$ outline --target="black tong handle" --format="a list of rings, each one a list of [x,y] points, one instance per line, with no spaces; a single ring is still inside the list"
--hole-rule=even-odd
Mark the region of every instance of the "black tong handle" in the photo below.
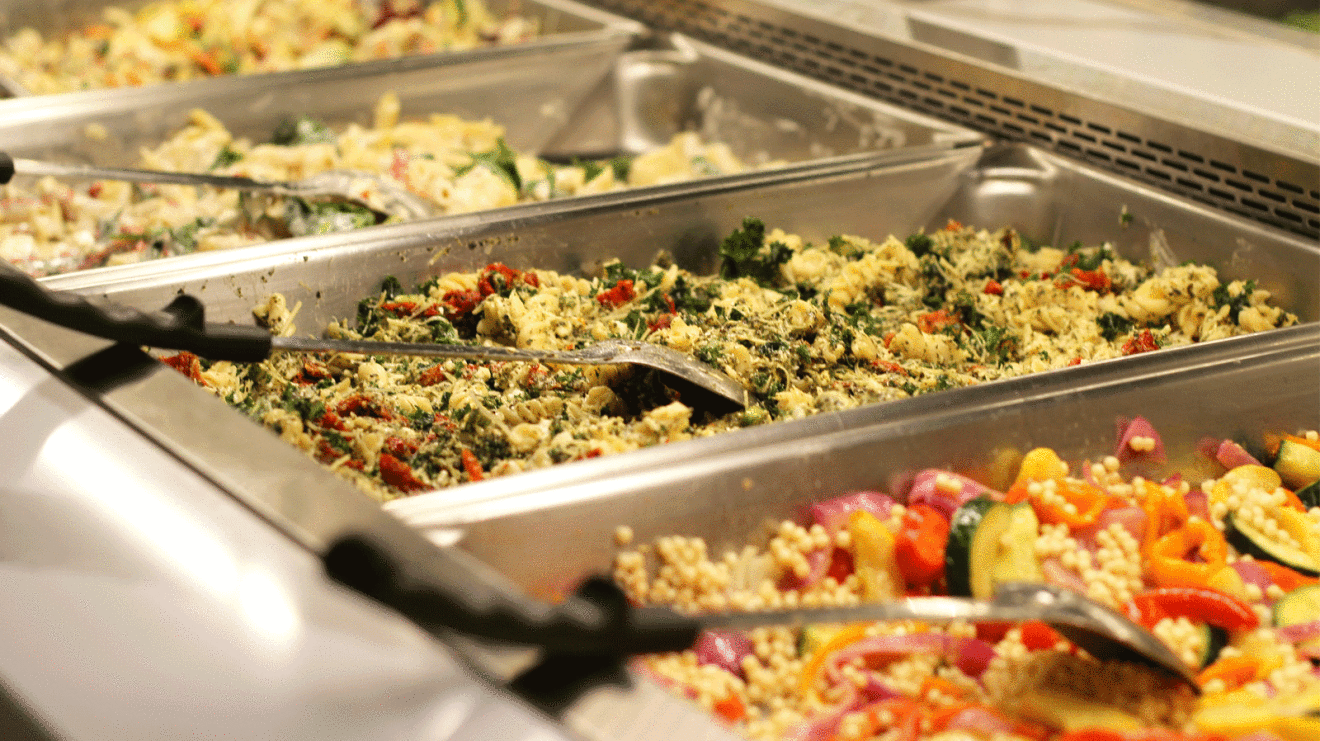
[[[24,313],[73,330],[128,344],[187,351],[214,360],[257,362],[269,357],[272,341],[269,332],[255,325],[209,324],[204,321],[204,308],[200,301],[189,295],[179,295],[163,312],[150,314],[127,307],[94,303],[79,294],[52,291],[6,262],[0,259],[0,303]],[[4,172],[4,156],[0,152],[0,177]]]

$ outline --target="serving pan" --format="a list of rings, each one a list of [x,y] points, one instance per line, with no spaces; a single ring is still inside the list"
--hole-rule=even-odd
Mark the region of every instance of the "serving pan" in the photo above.
[[[1304,240],[1159,193],[1023,145],[955,150],[940,157],[900,165],[850,162],[794,173],[761,173],[761,181],[720,179],[681,186],[661,198],[619,193],[588,197],[549,210],[544,204],[508,208],[499,220],[477,215],[384,228],[352,235],[288,241],[274,249],[241,257],[234,251],[48,278],[50,288],[75,290],[146,309],[162,308],[180,290],[202,298],[213,321],[250,322],[252,305],[274,291],[303,304],[297,331],[314,333],[334,319],[354,315],[358,299],[376,291],[382,278],[391,274],[406,286],[440,273],[500,261],[517,268],[537,267],[582,274],[612,256],[640,268],[666,249],[680,266],[703,273],[715,269],[717,243],[747,215],[763,215],[773,224],[818,241],[840,232],[877,236],[943,226],[951,217],[969,224],[1010,225],[1036,240],[1056,243],[1109,241],[1125,258],[1179,262],[1189,259],[1218,265],[1224,279],[1253,278],[1308,324],[1320,319],[1320,249]],[[887,416],[892,404],[867,408],[561,466],[418,496],[393,506],[410,516],[447,509],[456,502],[492,499],[620,473],[639,466],[700,459],[734,437],[734,444],[756,445],[872,415]],[[275,466],[264,459],[269,436],[252,426],[236,439],[200,432],[208,423],[196,417],[207,393],[185,386],[169,394],[148,394],[139,399],[171,444],[191,455],[222,459],[229,479],[271,475]],[[1064,383],[1083,368],[1036,375],[1031,383]],[[1251,337],[1207,343],[1226,353],[1250,346]],[[1193,363],[1201,347],[1162,351]],[[18,333],[38,345],[47,339],[38,329]],[[955,403],[961,397],[936,394],[931,404]],[[1120,369],[1134,360],[1130,358],[1107,362]]]
[[[338,129],[354,123],[370,127],[375,102],[388,90],[398,95],[404,118],[424,118],[433,113],[451,113],[473,121],[487,118],[505,127],[505,139],[515,150],[541,153],[553,159],[640,153],[664,146],[680,131],[697,131],[708,141],[726,141],[738,157],[750,164],[773,162],[789,166],[867,156],[878,151],[936,152],[981,141],[974,132],[849,93],[679,37],[663,37],[640,49],[626,50],[624,37],[611,37],[548,48],[451,60],[443,65],[382,70],[361,65],[280,76],[270,75],[210,80],[194,84],[49,96],[0,102],[0,134],[9,153],[18,157],[103,166],[135,166],[142,148],[153,148],[185,125],[196,107],[210,111],[236,136],[262,143],[283,120],[306,113]]]
[[[532,53],[587,42],[609,39],[628,39],[640,33],[644,28],[634,21],[569,0],[488,0],[487,7],[495,18],[517,15],[534,22],[540,30],[540,36],[522,44],[427,54],[348,64],[311,71],[325,73],[333,69],[354,74],[356,70],[373,70],[383,72],[430,67],[458,60],[482,57],[491,53]],[[121,8],[134,11],[148,4],[148,0],[117,2],[101,0],[37,0],[30,2],[13,0],[0,3],[0,39],[25,28],[32,28],[48,39],[103,21],[103,13],[108,8]],[[26,97],[32,94],[17,81],[0,78],[0,96]],[[294,84],[304,72],[289,71],[261,74],[274,78],[277,84]],[[182,84],[191,85],[224,78],[207,78]]]

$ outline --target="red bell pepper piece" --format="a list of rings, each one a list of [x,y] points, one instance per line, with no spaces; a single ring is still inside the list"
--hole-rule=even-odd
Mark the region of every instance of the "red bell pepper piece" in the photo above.
[[[1031,651],[1053,649],[1059,641],[1064,640],[1061,634],[1045,623],[1040,621],[1029,621],[1021,624],[1020,628],[1021,640],[1024,646]]]
[[[900,531],[897,535],[895,555],[900,572],[909,586],[918,587],[930,585],[939,579],[943,572],[945,563],[945,551],[951,524],[938,509],[923,503],[909,506],[905,511]]]
[[[1135,596],[1129,606],[1129,611],[1141,625],[1150,628],[1162,618],[1186,617],[1231,631],[1256,628],[1259,624],[1259,618],[1251,606],[1239,599],[1208,588],[1194,587],[1171,587],[1153,589]]]

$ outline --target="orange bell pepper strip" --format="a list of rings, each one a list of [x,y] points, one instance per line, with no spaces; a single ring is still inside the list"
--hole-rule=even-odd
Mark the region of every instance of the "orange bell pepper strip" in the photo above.
[[[1139,486],[1139,499],[1148,518],[1142,545],[1142,553],[1148,557],[1156,540],[1169,532],[1183,527],[1189,520],[1190,514],[1185,498],[1175,490],[1162,485],[1143,481]]]
[[[1240,656],[1222,657],[1199,673],[1196,678],[1198,684],[1203,687],[1209,682],[1216,679],[1223,681],[1226,691],[1234,690],[1257,678],[1263,662],[1257,657],[1250,655],[1238,655]]]
[[[1267,451],[1271,456],[1276,455],[1280,446],[1282,441],[1286,440],[1292,442],[1320,451],[1320,440],[1313,440],[1290,434],[1279,435],[1269,434],[1265,434],[1264,440]]]
[[[1208,522],[1197,518],[1186,522],[1182,527],[1160,536],[1153,544],[1146,564],[1146,571],[1151,580],[1160,587],[1204,587],[1210,584],[1216,573],[1227,566],[1228,545],[1223,535]],[[1200,557],[1199,562],[1188,559],[1194,553]]]
[[[833,636],[813,654],[810,660],[804,668],[799,681],[799,690],[801,694],[813,697],[816,693],[816,682],[826,661],[831,654],[847,645],[857,642],[866,636],[867,624],[860,623],[847,626]]]
[[[1098,487],[1085,482],[1063,479],[1057,481],[1056,491],[1071,508],[1059,505],[1055,502],[1046,502],[1044,495],[1028,495],[1038,518],[1041,522],[1051,524],[1066,524],[1071,530],[1093,525],[1101,513],[1111,505],[1112,498]]]
[[[1258,558],[1255,562],[1267,572],[1273,582],[1285,592],[1290,592],[1301,587],[1320,583],[1320,579],[1305,575],[1295,570],[1277,563]]]
[[[737,694],[730,694],[714,704],[713,709],[718,716],[731,723],[736,723],[746,718],[747,714],[745,706]]]

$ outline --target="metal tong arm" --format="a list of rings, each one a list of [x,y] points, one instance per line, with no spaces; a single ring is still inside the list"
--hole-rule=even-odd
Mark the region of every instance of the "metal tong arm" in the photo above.
[[[282,183],[260,181],[248,177],[216,175],[201,173],[179,173],[83,165],[73,165],[11,157],[8,153],[0,152],[0,184],[8,183],[15,174],[80,178],[163,184],[194,185],[208,185],[220,188],[247,190],[263,190],[292,195],[293,189],[283,187]]]
[[[339,539],[323,556],[327,572],[333,579],[399,612],[433,633],[455,632],[475,638],[541,648],[559,654],[627,656],[637,654],[685,650],[693,645],[701,628],[700,622],[664,608],[633,608],[612,581],[602,577],[590,579],[572,596],[559,605],[548,605],[481,584],[472,564],[464,564],[452,551],[412,569],[379,540],[357,535]],[[463,585],[475,578],[479,583]]]
[[[150,314],[126,307],[109,304],[97,304],[78,294],[51,291],[4,260],[0,260],[0,304],[63,327],[122,343],[189,351],[211,359],[245,362],[258,362],[269,356],[272,346],[272,335],[260,326],[204,323],[204,309],[199,300],[187,295],[180,295],[162,312]]]

